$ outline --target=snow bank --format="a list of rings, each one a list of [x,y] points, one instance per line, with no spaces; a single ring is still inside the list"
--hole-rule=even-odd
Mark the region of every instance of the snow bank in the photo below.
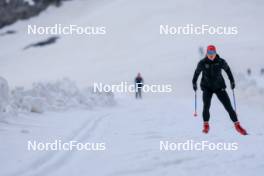
[[[4,78],[0,77],[0,121],[4,120],[6,117],[6,108],[9,104],[9,97],[10,99],[9,92],[9,87],[7,82]]]
[[[0,89],[1,87],[0,96],[0,107],[2,120],[4,115],[8,114],[13,113],[17,114],[23,112],[28,113],[32,112],[37,113],[42,113],[46,111],[50,111],[65,110],[72,108],[83,108],[90,109],[97,106],[107,106],[115,104],[113,93],[103,93],[93,92],[93,88],[86,88],[82,90],[79,89],[74,82],[66,78],[55,82],[43,83],[34,83],[31,89],[26,90],[22,87],[17,87],[10,91],[8,86],[8,82],[4,78],[0,78]]]

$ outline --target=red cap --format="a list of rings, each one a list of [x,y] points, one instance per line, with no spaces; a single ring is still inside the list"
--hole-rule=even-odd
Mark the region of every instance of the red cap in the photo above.
[[[209,45],[207,48],[207,52],[210,51],[216,51],[216,47],[213,45]]]

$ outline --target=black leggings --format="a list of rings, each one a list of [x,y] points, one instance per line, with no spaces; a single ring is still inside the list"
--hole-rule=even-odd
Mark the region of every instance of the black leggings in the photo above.
[[[136,91],[136,98],[142,98],[142,88],[138,88]]]
[[[224,90],[215,91],[211,91],[205,90],[207,91],[203,91],[203,104],[204,102],[203,111],[203,119],[205,122],[209,121],[210,117],[210,113],[209,111],[211,103],[211,100],[214,93],[216,94],[218,98],[221,102],[226,110],[229,114],[230,117],[233,122],[237,122],[238,121],[236,113],[233,108],[231,104],[230,99],[226,91]]]

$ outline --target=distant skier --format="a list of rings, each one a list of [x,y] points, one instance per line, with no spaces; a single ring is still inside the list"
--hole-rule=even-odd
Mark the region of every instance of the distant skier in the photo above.
[[[260,73],[262,75],[264,75],[264,68],[261,68]]]
[[[136,95],[135,93],[136,100],[138,98],[142,98],[142,90],[144,81],[140,73],[138,73],[135,79],[135,87]]]
[[[252,72],[250,68],[248,68],[247,71],[247,75],[250,76],[251,76]]]
[[[241,127],[237,117],[237,115],[233,108],[231,104],[230,99],[226,91],[226,85],[224,79],[220,70],[224,70],[227,74],[231,84],[231,88],[234,89],[235,87],[235,82],[231,71],[226,61],[219,56],[216,52],[216,47],[210,44],[207,48],[207,53],[204,59],[199,62],[194,74],[192,82],[194,91],[197,91],[197,79],[202,71],[202,77],[200,86],[203,92],[203,122],[204,120],[203,130],[204,134],[209,132],[209,121],[210,115],[209,111],[213,94],[215,94],[221,102],[229,114],[230,118],[234,123],[235,128],[239,133],[243,135],[247,135],[246,130]]]

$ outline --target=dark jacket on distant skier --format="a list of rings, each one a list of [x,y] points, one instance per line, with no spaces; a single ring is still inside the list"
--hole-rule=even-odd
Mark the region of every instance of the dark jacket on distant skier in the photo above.
[[[223,77],[221,71],[223,70],[222,69],[226,72],[231,83],[231,87],[235,86],[234,79],[231,71],[230,68],[224,59],[220,58],[218,54],[214,60],[211,60],[206,57],[199,62],[195,71],[192,82],[195,87],[199,75],[202,71],[202,77],[200,86],[203,91],[209,90],[210,91],[215,91],[227,88]]]
[[[137,76],[135,79],[135,83],[137,88],[142,88],[143,86],[143,78],[141,76]]]

